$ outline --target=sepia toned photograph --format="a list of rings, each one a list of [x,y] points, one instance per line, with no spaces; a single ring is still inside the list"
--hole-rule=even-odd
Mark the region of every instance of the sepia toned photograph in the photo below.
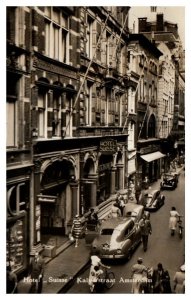
[[[6,6],[6,202],[6,294],[185,294],[185,101],[185,6],[76,6]]]

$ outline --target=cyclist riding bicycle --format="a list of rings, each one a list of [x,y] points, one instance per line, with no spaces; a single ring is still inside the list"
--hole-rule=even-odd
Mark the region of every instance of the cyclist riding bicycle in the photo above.
[[[109,269],[111,268],[107,266],[102,263],[101,260],[98,255],[99,255],[99,251],[95,250],[94,251],[92,254],[91,259],[91,265],[90,269],[89,278],[90,291],[93,292],[95,285],[97,282],[100,275],[103,274],[103,270],[100,269],[100,267],[103,267]]]

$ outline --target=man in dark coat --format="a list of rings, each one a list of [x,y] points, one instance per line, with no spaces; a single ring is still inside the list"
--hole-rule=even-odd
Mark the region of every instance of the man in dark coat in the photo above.
[[[30,272],[32,281],[33,279],[31,289],[31,293],[41,293],[42,291],[43,280],[44,272],[44,264],[45,264],[43,259],[39,253],[37,252],[36,251],[34,258],[32,258],[30,266]]]
[[[143,246],[144,251],[148,250],[147,249],[148,242],[148,238],[149,234],[153,233],[152,232],[152,229],[151,224],[149,218],[149,213],[148,216],[144,214],[142,218],[139,223],[139,224],[141,231]]]
[[[153,293],[171,293],[170,278],[169,273],[166,269],[165,271],[161,263],[158,263],[157,269],[154,269],[152,278],[153,288]]]

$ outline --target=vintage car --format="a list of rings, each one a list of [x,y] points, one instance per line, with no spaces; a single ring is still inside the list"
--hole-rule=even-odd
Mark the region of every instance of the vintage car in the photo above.
[[[145,211],[155,211],[159,209],[163,204],[164,206],[165,201],[165,197],[161,192],[160,190],[156,189],[148,189],[148,190],[143,192],[141,199],[141,203],[144,207]]]
[[[109,218],[101,224],[98,236],[94,240],[91,248],[92,252],[95,251],[99,251],[101,258],[114,259],[125,259],[123,258],[129,259],[135,249],[141,241],[141,235],[140,228],[138,223],[138,219],[142,214],[144,210],[143,206],[135,204],[136,208],[136,211],[130,210],[128,216],[124,217],[114,218]]]
[[[127,217],[127,218],[131,217],[135,222],[139,222],[142,217],[142,216],[144,212],[144,206],[136,204],[137,203],[127,203],[124,208],[123,211],[123,217]]]
[[[161,183],[160,182],[161,189],[175,189],[177,187],[178,181],[178,173],[174,172],[172,173],[167,173],[163,175],[163,179]]]

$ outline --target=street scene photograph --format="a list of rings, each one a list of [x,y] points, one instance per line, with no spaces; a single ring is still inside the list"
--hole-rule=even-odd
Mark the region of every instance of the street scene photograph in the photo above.
[[[127,6],[128,2],[118,6],[6,6],[6,67],[6,131],[6,281],[6,294],[186,294],[185,272],[186,260],[185,226],[186,222],[185,195],[185,6]]]

